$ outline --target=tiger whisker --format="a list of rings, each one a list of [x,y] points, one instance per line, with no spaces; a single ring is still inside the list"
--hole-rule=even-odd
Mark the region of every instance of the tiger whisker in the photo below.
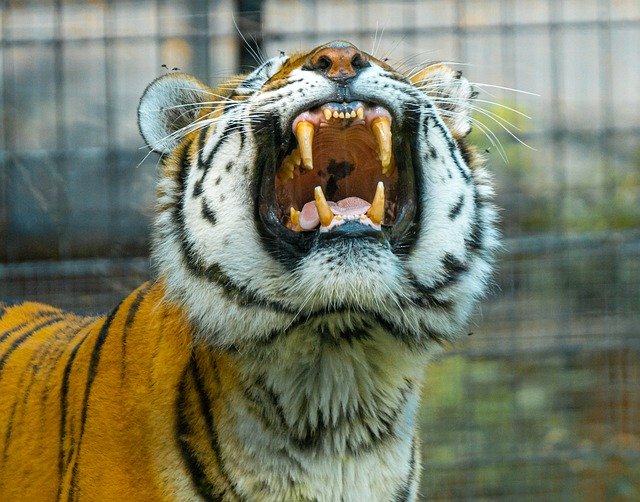
[[[256,62],[260,65],[264,63],[265,61],[251,45],[247,40],[236,22],[235,15],[232,14],[232,21],[238,33],[242,39],[247,49]]]
[[[460,100],[445,98],[438,96],[432,98],[434,102],[446,104],[462,105],[470,109],[478,112],[488,116],[497,122],[502,122],[514,128],[515,130],[520,131],[520,127],[514,124],[507,119],[491,111],[471,103],[465,103]]]

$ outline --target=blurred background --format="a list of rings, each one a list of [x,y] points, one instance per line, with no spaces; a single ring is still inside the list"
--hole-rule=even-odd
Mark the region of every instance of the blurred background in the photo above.
[[[175,66],[212,84],[255,66],[254,49],[269,58],[282,50],[306,49],[342,37],[408,71],[430,60],[452,61],[480,90],[473,140],[488,151],[489,167],[494,173],[505,243],[492,296],[483,302],[467,336],[428,369],[422,410],[423,500],[640,500],[640,18],[638,0],[551,0],[309,1],[268,0],[4,1],[0,15],[0,300],[36,299],[81,312],[106,311],[149,275],[148,248],[158,157],[147,153],[137,130],[135,111],[139,97],[149,82]],[[252,46],[243,43],[233,19]]]

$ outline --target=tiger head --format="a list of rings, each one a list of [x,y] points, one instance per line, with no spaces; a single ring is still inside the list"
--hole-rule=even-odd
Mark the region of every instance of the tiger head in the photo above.
[[[336,40],[304,54],[282,55],[264,62],[254,72],[211,88],[184,73],[170,73],[152,82],[142,96],[138,112],[140,129],[149,147],[165,156],[158,187],[158,204],[153,249],[154,262],[172,300],[183,306],[200,334],[220,346],[253,344],[304,323],[320,325],[332,336],[346,336],[365,326],[379,325],[410,345],[428,347],[459,335],[475,303],[486,289],[498,240],[490,185],[478,155],[464,140],[471,128],[470,108],[475,93],[471,84],[457,72],[442,64],[433,64],[407,75],[349,43]]]

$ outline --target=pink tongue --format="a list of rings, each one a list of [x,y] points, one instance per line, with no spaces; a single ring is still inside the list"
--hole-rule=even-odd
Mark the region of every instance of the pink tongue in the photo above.
[[[357,197],[348,197],[337,202],[327,201],[334,215],[348,216],[364,214],[370,208],[370,203]],[[315,203],[315,201],[310,201],[304,205],[300,213],[299,222],[300,227],[304,230],[311,230],[317,227],[319,223],[319,217]]]

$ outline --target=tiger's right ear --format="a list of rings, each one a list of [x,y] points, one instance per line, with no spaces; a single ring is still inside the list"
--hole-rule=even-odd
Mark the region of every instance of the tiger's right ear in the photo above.
[[[206,103],[211,101],[211,90],[204,84],[193,76],[183,73],[174,72],[160,77],[155,80],[147,87],[142,96],[138,108],[138,124],[140,132],[147,144],[153,151],[163,154],[169,153],[189,130],[185,129],[200,117],[202,109]]]

